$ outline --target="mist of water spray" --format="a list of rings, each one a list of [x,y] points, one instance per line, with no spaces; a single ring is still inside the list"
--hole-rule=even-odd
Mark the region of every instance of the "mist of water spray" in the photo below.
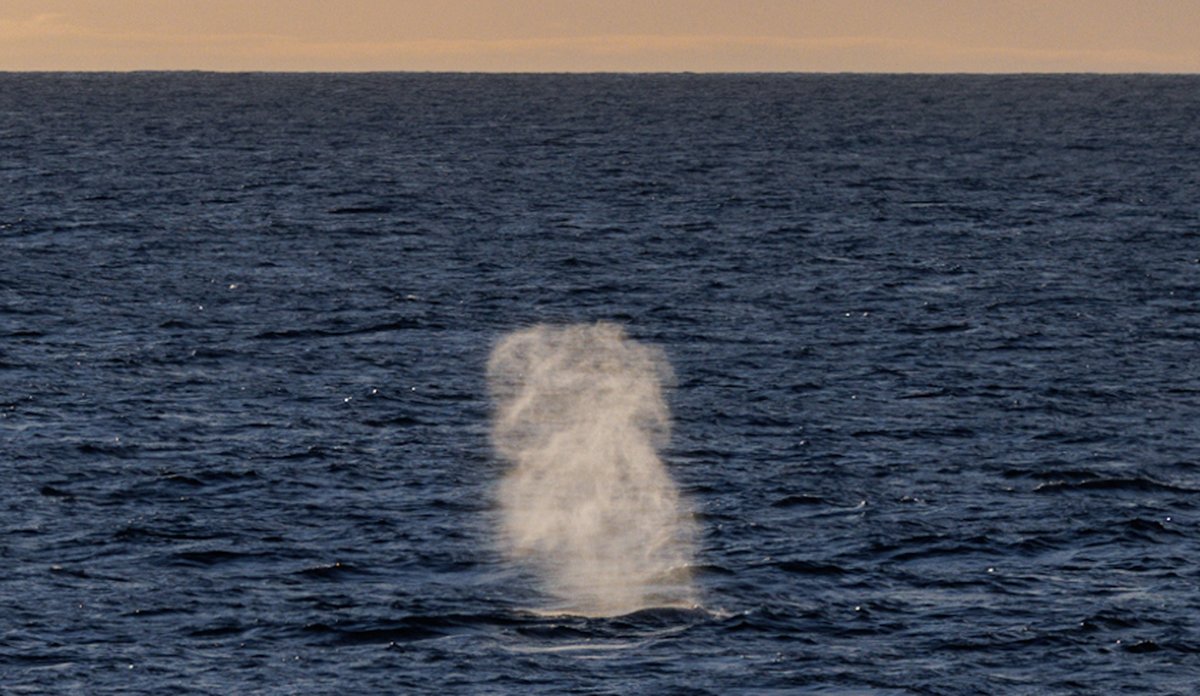
[[[511,465],[498,490],[502,521],[499,538],[506,555],[531,565],[558,603],[556,610],[587,615],[618,615],[650,607],[693,606],[696,602],[688,568],[693,558],[694,524],[657,452],[669,439],[670,421],[662,390],[673,375],[662,349],[632,341],[618,324],[599,323],[562,326],[540,325],[507,335],[493,350],[488,367],[489,384],[495,404],[492,439],[498,455]]]

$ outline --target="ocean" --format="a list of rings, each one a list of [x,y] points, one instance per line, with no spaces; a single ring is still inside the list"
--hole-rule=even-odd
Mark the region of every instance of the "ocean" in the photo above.
[[[1200,681],[1200,77],[1155,75],[0,74],[0,692],[93,694],[1195,694]],[[519,489],[505,483],[519,461],[492,427],[503,402],[487,372],[506,337],[609,334],[655,364],[603,393],[641,394],[655,402],[653,436],[629,451],[623,439],[642,416],[576,438],[591,460],[555,450]],[[514,508],[607,513],[606,531],[630,542],[656,537],[659,527],[689,529],[690,552],[670,557],[690,594],[661,603],[640,592],[613,611],[580,611],[554,574],[578,571],[589,546],[533,545],[541,564],[504,544]],[[549,481],[647,455],[647,473],[581,505],[555,504]],[[672,504],[649,530],[618,502],[669,479]],[[611,583],[614,555],[573,581]],[[556,405],[520,427],[556,428]]]

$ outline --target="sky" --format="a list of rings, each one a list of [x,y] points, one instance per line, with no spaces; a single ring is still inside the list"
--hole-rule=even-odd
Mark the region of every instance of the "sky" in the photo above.
[[[750,72],[1147,72],[1200,73],[1200,0],[0,0],[0,70],[436,71],[539,72],[639,71]]]

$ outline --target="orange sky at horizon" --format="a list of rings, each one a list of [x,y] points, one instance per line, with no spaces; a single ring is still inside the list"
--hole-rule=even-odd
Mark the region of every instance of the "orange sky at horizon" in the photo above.
[[[1130,72],[1200,73],[1200,0],[1161,0],[1141,3],[1111,0],[672,0],[343,0],[4,0],[0,7],[0,70],[437,71],[532,72],[649,71],[740,72]]]

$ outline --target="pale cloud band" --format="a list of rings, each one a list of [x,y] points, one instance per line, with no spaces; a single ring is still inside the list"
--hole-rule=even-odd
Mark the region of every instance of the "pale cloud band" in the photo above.
[[[22,18],[0,18],[0,70],[116,70],[161,69],[324,71],[628,71],[1003,72],[1200,72],[1200,48],[1155,50],[1121,47],[1060,48],[1035,46],[976,45],[947,36],[906,38],[883,35],[811,36],[640,33],[581,36],[545,36],[522,38],[412,38],[396,40],[331,40],[270,32],[214,33],[119,31],[80,24],[61,14],[46,13]]]

